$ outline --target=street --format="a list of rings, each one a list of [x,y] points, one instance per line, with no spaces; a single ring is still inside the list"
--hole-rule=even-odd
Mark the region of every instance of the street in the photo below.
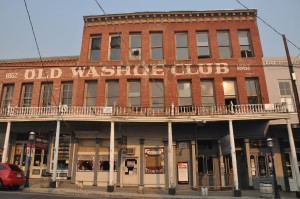
[[[2,190],[0,192],[0,199],[88,199],[99,198],[99,196],[84,196],[80,195],[74,196],[56,195],[52,194],[31,193],[27,193],[20,191]],[[109,198],[114,198],[112,197],[106,197]],[[106,198],[102,197],[100,197],[104,199]]]

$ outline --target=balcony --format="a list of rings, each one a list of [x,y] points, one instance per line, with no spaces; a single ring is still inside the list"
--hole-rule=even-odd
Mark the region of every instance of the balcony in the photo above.
[[[9,120],[28,119],[45,119],[52,120],[56,118],[61,117],[68,119],[92,118],[94,121],[98,118],[109,120],[114,117],[117,118],[124,118],[129,117],[150,119],[151,118],[176,118],[195,117],[199,116],[206,117],[236,116],[237,117],[246,116],[254,118],[260,116],[273,116],[278,119],[276,115],[280,115],[284,114],[287,115],[287,108],[285,104],[250,104],[236,105],[230,104],[232,105],[225,105],[205,107],[197,106],[190,106],[186,107],[182,106],[178,107],[174,106],[154,108],[140,107],[105,107],[101,106],[85,107],[74,106],[70,107],[65,105],[61,106],[41,107],[9,107],[0,109],[0,119],[4,120],[11,119]]]

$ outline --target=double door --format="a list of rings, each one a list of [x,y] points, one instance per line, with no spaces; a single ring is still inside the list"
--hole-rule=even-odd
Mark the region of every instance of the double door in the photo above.
[[[33,144],[31,147],[24,142],[18,142],[20,143],[16,143],[14,151],[13,160],[13,164],[17,165],[26,172],[30,154],[31,154],[30,169],[30,178],[40,178],[43,172],[46,172],[47,162],[48,150],[46,149],[35,147]]]

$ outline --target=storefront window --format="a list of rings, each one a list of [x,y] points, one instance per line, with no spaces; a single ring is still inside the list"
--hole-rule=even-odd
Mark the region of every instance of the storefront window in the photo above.
[[[108,172],[109,170],[109,155],[102,155],[100,156],[99,157],[99,170],[103,172]],[[117,159],[115,156],[114,161],[114,171],[117,171]]]
[[[250,157],[251,171],[252,176],[256,176],[256,169],[255,158],[252,154]]]
[[[266,168],[267,170],[266,163],[266,157],[263,155],[259,155],[258,158],[258,164],[259,176],[265,176],[267,175]]]
[[[77,167],[77,171],[93,171],[94,161],[94,156],[92,155],[79,155],[78,158]]]
[[[42,153],[42,149],[35,148],[37,149],[35,149],[34,162],[34,166],[41,166],[41,161]]]
[[[13,163],[16,165],[20,165],[21,164],[22,150],[22,144],[16,144],[15,148],[14,159]]]
[[[163,149],[161,148],[148,148],[146,149],[145,150],[145,174],[162,174],[165,172],[164,169],[164,158]]]
[[[199,156],[198,159],[198,174],[201,175],[205,175],[206,171],[205,158],[204,156]]]
[[[225,156],[224,157],[225,169],[225,173],[228,174],[232,174],[233,172],[232,159],[231,155],[227,155]]]
[[[58,168],[56,169],[63,170],[68,170],[69,157],[70,143],[70,135],[68,134],[61,134],[60,137],[59,141],[58,158]]]
[[[206,164],[207,166],[207,174],[209,175],[213,175],[214,174],[214,170],[213,157],[211,156],[207,156]]]

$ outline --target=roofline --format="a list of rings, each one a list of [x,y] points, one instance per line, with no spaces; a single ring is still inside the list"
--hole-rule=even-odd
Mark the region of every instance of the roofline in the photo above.
[[[238,10],[232,9],[233,10],[228,9],[230,10],[215,10],[197,11],[174,11],[150,11],[140,12],[124,13],[112,14],[94,15],[83,16],[83,19],[87,19],[103,17],[122,17],[126,16],[145,15],[166,15],[171,14],[169,15],[182,14],[220,14],[225,13],[223,14],[230,13],[242,13],[240,12],[247,13],[253,13],[255,16],[257,12],[257,9],[236,9]]]
[[[44,57],[40,59],[41,58],[26,58],[10,59],[6,59],[0,60],[0,62],[1,64],[6,63],[14,63],[31,62],[40,62],[42,59],[43,63],[45,61],[71,61],[69,60],[77,61],[79,60],[79,56],[56,56],[52,57]]]

